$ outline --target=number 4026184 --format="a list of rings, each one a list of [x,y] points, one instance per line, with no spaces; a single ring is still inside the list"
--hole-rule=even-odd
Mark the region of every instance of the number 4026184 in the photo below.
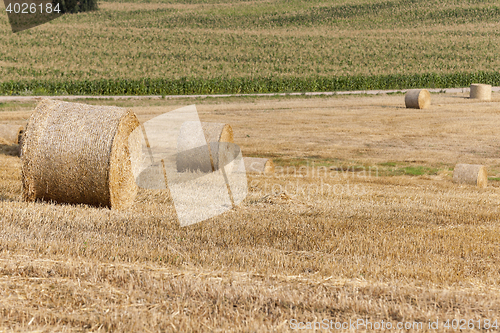
[[[51,13],[59,13],[61,12],[59,8],[59,2],[54,7],[52,3],[46,3],[45,6],[41,2],[40,4],[32,3],[9,3],[6,8],[6,12],[10,13],[21,14],[33,14],[40,13],[38,14],[46,13],[50,14]]]
[[[455,319],[451,321],[447,320],[444,324],[443,327],[448,329],[459,330],[473,329],[477,329],[482,330],[480,329],[488,330],[493,329],[498,330],[499,327],[496,318],[494,321],[489,319],[480,319],[476,320],[470,319],[471,320],[461,319]]]

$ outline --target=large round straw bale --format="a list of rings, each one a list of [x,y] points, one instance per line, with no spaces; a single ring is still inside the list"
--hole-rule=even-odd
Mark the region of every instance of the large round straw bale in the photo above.
[[[423,109],[429,107],[431,103],[431,97],[429,91],[425,89],[411,89],[406,93],[405,98],[405,102],[406,108],[410,108]]]
[[[246,173],[271,174],[273,174],[275,170],[274,164],[271,159],[263,158],[262,158],[243,157],[244,164]]]
[[[476,99],[488,101],[491,100],[491,89],[492,89],[491,85],[483,84],[471,84],[470,89],[470,98],[472,99]]]
[[[21,139],[24,128],[22,125],[21,125],[0,124],[0,137],[5,144],[19,144],[21,141]]]
[[[23,197],[26,201],[42,200],[76,204],[86,204],[121,209],[125,209],[133,203],[137,190],[132,172],[128,142],[129,135],[139,124],[134,113],[122,108],[106,106],[97,106],[48,100],[43,100],[36,108],[30,118],[23,137],[21,157],[22,163]]]
[[[182,124],[178,138],[177,149],[177,168],[178,172],[191,171],[211,172],[219,169],[219,162],[232,160],[234,153],[231,149],[234,145],[219,145],[220,142],[234,143],[234,138],[233,131],[230,125],[222,123],[201,122],[201,129],[203,133],[198,133],[200,126],[198,122],[192,121],[188,121]],[[204,136],[206,144],[200,145]]]
[[[488,179],[487,176],[487,171],[485,166],[481,165],[461,164],[457,164],[454,169],[453,178],[453,182],[474,185],[482,188],[486,188]]]

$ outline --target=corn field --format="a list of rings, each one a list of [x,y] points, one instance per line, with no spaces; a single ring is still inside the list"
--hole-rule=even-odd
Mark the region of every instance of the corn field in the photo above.
[[[228,78],[220,77],[211,79],[193,78],[183,78],[175,80],[146,78],[145,79],[89,80],[47,81],[40,80],[0,83],[0,95],[31,95],[35,94],[50,95],[169,95],[192,94],[259,93],[314,92],[353,90],[388,89],[401,89],[425,87],[431,88],[463,87],[475,82],[480,82],[495,85],[500,85],[500,72],[479,72],[477,73],[435,74],[355,76],[327,77],[293,78],[268,77],[258,78]]]
[[[495,0],[467,1],[448,0],[438,3],[427,0],[360,1],[276,1],[258,2],[217,0],[205,1],[148,0],[143,2],[109,1],[100,2],[98,11],[64,15],[46,24],[15,34],[11,33],[5,10],[0,8],[0,94],[25,94],[173,94],[326,91],[368,89],[399,89],[417,87],[462,87],[476,81],[498,85],[500,38],[497,27],[500,20],[500,8]]]

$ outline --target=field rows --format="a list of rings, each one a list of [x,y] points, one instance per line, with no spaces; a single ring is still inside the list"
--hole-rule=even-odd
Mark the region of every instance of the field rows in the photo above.
[[[259,88],[243,88],[247,91],[277,91],[268,87],[267,81],[301,80],[313,87],[322,85],[321,80],[334,81],[346,77],[350,80],[357,80],[360,76],[374,88],[384,88],[396,85],[382,78],[388,75],[401,78],[412,75],[427,76],[452,76],[464,73],[497,73],[500,66],[500,31],[496,22],[500,21],[500,14],[495,1],[469,1],[465,8],[461,2],[449,0],[438,4],[429,1],[403,0],[399,1],[359,1],[352,3],[344,3],[293,1],[271,1],[235,2],[223,7],[220,3],[146,3],[142,9],[138,3],[105,2],[97,12],[63,16],[42,26],[15,34],[11,34],[6,15],[0,15],[0,82],[21,82],[48,81],[63,82],[105,80],[164,80],[174,83],[183,80],[198,80],[211,89],[229,92],[238,90],[231,80],[248,80],[258,82]],[[445,80],[428,82],[435,86],[456,86],[457,82]],[[279,89],[300,91],[307,88],[293,85]],[[221,88],[222,83],[213,84],[213,80],[228,81],[229,88]],[[467,80],[460,79],[460,84],[468,84]],[[399,83],[399,88],[411,86]],[[50,93],[54,89],[43,87]]]

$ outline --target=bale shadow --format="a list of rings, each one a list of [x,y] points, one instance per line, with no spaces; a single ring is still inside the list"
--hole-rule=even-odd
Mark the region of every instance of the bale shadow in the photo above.
[[[6,195],[0,194],[0,201],[3,202],[12,202],[19,201],[15,199]]]
[[[460,99],[465,99],[469,100],[472,99],[468,96],[449,96],[449,98]]]
[[[404,106],[396,105],[377,105],[375,106],[383,108],[398,109],[406,109],[406,106],[402,105]]]
[[[20,145],[18,144],[0,144],[0,154],[10,156],[20,156]]]

